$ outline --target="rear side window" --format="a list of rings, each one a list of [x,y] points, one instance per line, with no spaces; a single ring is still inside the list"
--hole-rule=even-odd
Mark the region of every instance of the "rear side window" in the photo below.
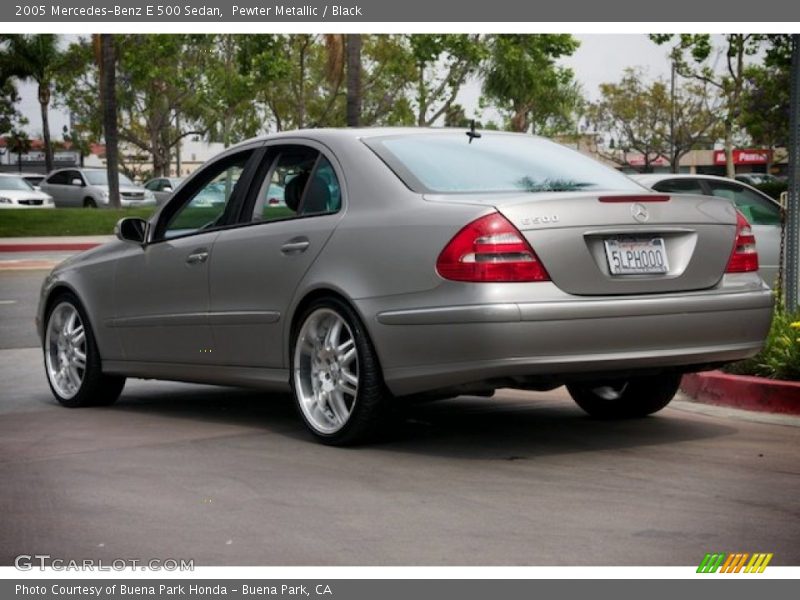
[[[747,188],[733,183],[709,181],[712,195],[726,198],[733,201],[737,208],[747,219],[752,225],[780,225],[780,209],[775,203]]]
[[[548,192],[594,190],[642,191],[642,187],[615,170],[562,145],[532,136],[483,133],[480,138],[472,139],[462,132],[442,134],[416,134],[370,138],[364,142],[382,158],[411,189],[418,192],[455,193],[529,192]]]

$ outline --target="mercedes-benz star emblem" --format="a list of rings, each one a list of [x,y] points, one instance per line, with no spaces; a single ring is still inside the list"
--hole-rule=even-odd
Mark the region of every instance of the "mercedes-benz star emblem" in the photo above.
[[[644,205],[639,203],[636,203],[631,206],[631,213],[634,219],[639,222],[643,223],[649,221],[649,213],[647,209]]]

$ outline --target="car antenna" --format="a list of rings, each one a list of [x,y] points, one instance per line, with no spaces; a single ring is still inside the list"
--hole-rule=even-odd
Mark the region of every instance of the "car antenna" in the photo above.
[[[469,144],[471,144],[474,139],[482,137],[482,134],[476,131],[475,126],[475,119],[471,120],[470,130],[465,133],[469,139]]]

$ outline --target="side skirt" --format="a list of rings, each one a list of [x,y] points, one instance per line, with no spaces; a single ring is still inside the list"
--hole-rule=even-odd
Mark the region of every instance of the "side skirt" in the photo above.
[[[290,391],[289,376],[289,369],[272,369],[256,367],[244,367],[169,363],[105,360],[103,364],[103,373],[111,375],[119,375],[136,378],[164,380],[257,388],[272,391]]]

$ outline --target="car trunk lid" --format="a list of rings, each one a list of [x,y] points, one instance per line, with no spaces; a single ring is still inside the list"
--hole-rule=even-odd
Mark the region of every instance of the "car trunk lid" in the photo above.
[[[736,233],[736,214],[731,202],[713,197],[640,193],[562,192],[556,193],[475,195],[427,195],[427,200],[475,204],[493,206],[521,231],[533,248],[555,284],[568,293],[579,295],[604,295],[678,292],[710,288],[720,281],[730,257]]]

